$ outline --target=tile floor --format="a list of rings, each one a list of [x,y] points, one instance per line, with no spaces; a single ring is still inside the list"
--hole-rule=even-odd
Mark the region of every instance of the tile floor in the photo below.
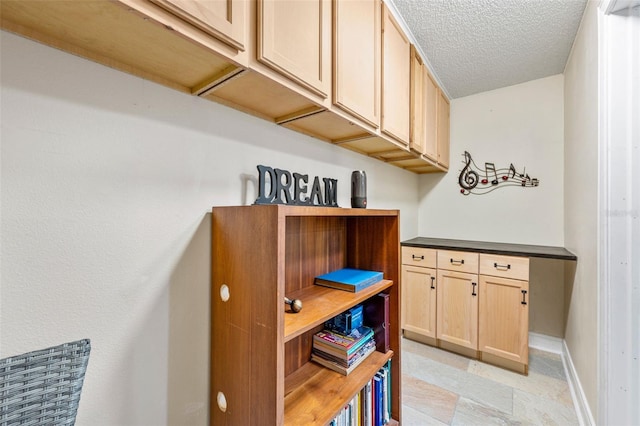
[[[530,349],[529,375],[525,376],[497,367],[402,338],[402,380],[403,426],[442,425],[577,425],[578,422],[560,355]]]

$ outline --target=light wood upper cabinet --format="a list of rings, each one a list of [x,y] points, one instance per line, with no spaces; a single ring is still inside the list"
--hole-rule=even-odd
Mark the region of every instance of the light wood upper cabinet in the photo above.
[[[331,0],[286,1],[280,0],[258,0],[258,40],[257,59],[316,94],[326,98],[331,91]]]
[[[411,45],[411,71],[410,86],[411,112],[410,143],[410,149],[420,154],[423,154],[425,147],[426,102],[425,96],[424,77],[425,66],[414,45]]]
[[[377,1],[367,0],[335,0],[333,4],[334,23],[333,27],[334,33],[333,45],[334,105],[346,111],[378,129],[380,122],[380,110],[381,30],[380,5]]]
[[[247,38],[246,17],[248,0],[209,0],[205,1],[191,0],[150,0],[153,2],[170,11],[179,17],[237,49],[241,51],[245,50]]]
[[[448,169],[450,162],[450,141],[450,105],[448,100],[442,91],[438,90],[437,106],[438,110],[437,119],[437,135],[438,157],[438,164]]]
[[[383,5],[382,30],[382,78],[383,82],[382,89],[382,123],[381,130],[387,135],[395,139],[400,143],[408,145],[410,137],[410,43],[403,31],[385,5]]]
[[[443,168],[448,168],[448,148],[449,141],[448,128],[448,102],[417,51],[412,44],[411,49],[411,118],[410,149],[435,164],[439,164]]]
[[[109,0],[87,1],[0,1],[0,28],[182,92],[226,105],[320,140],[325,141],[415,173],[431,173],[445,170],[440,164],[427,160],[426,156],[410,149],[410,43],[401,28],[380,0]]]
[[[425,95],[424,114],[425,118],[424,131],[424,148],[423,155],[434,162],[438,162],[438,146],[437,129],[438,99],[440,91],[435,81],[429,72],[424,68],[423,76]],[[448,138],[446,143],[448,144]]]
[[[413,45],[411,47],[411,126],[410,147],[413,151],[426,157],[435,163],[438,161],[437,126],[438,103],[439,89],[419,54]]]

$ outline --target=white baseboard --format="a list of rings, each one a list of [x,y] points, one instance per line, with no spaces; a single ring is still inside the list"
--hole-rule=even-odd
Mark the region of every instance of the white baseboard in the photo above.
[[[564,340],[561,338],[540,334],[532,332],[529,332],[529,347],[545,351],[562,355],[563,353],[563,344]]]
[[[561,339],[562,345],[562,358],[566,374],[567,374],[567,379],[578,418],[579,424],[585,426],[594,426],[595,422],[585,395],[576,371],[569,351],[565,341]]]

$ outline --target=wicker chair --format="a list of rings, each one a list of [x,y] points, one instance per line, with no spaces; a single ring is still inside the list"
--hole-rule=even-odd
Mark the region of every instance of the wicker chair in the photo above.
[[[90,352],[90,339],[85,339],[0,360],[0,426],[21,425],[74,425],[84,378]]]

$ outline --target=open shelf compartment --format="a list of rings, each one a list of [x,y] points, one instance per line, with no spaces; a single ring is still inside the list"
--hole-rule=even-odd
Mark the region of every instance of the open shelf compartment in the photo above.
[[[389,280],[383,280],[355,293],[349,292],[316,285],[299,290],[290,294],[291,298],[303,300],[303,308],[299,313],[286,312],[284,323],[284,341],[287,342],[296,337],[310,330],[350,308],[381,292],[394,284]]]
[[[312,362],[308,362],[285,379],[285,425],[326,425],[344,406],[344,401],[349,401],[363,388],[375,373],[393,357],[393,350],[386,353],[373,352],[366,360],[347,376],[338,373]]]

